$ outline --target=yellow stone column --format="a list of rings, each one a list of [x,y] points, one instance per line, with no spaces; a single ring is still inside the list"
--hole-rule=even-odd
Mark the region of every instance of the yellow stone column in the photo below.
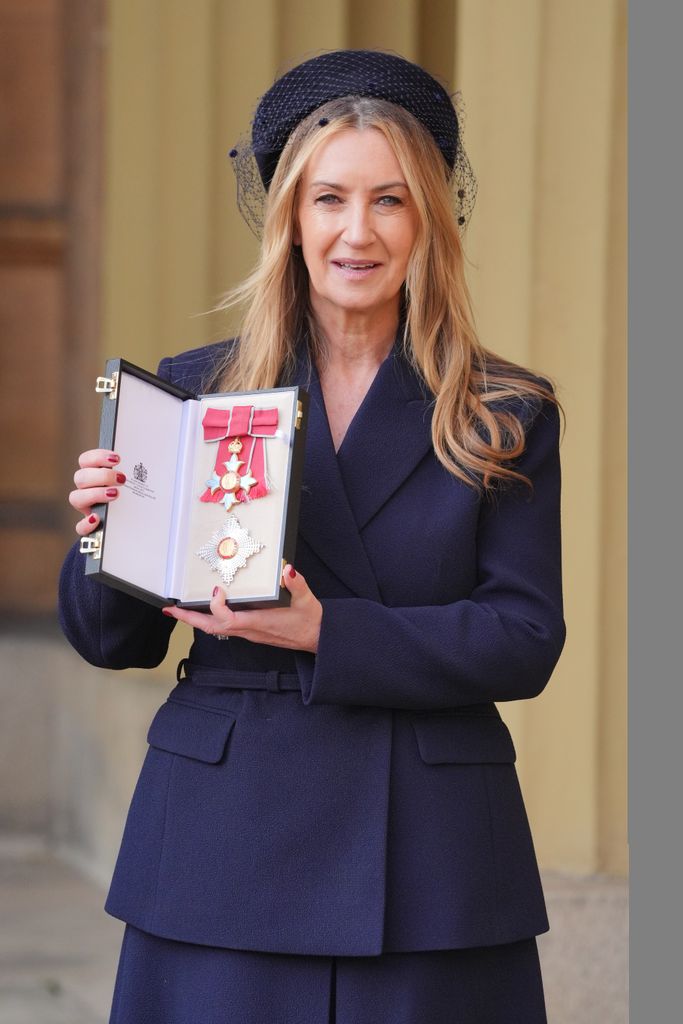
[[[539,699],[518,706],[500,705],[518,744],[520,774],[542,865],[574,871],[625,870],[624,639],[620,632],[625,588],[623,480],[624,422],[624,207],[623,114],[624,6],[621,0],[569,3],[528,0],[511,5],[498,0],[464,0],[458,5],[456,79],[463,91],[469,116],[465,139],[481,188],[469,234],[470,275],[482,340],[488,347],[556,378],[569,423],[562,446],[564,570],[568,642],[551,684]],[[620,808],[610,813],[607,805],[616,799]]]

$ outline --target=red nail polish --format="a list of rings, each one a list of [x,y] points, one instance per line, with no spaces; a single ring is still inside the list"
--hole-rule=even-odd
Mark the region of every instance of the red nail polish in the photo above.
[[[107,457],[107,461],[108,461],[115,464],[119,462],[121,458],[117,455],[111,455]]]
[[[218,593],[218,591],[219,589],[217,585],[213,590],[212,595],[214,598]]]
[[[297,573],[293,566],[290,566],[289,573],[290,578],[295,578],[297,574]]]
[[[117,483],[122,484],[126,482],[126,478],[125,474],[118,472],[116,476]]]
[[[162,611],[163,614],[168,617],[173,617],[172,612],[169,610],[164,608]]]
[[[113,488],[108,488],[105,493],[107,497],[115,497],[119,494],[118,493],[117,489]]]
[[[91,514],[88,518],[88,522],[93,523],[93,524],[97,522],[97,517],[95,514]]]

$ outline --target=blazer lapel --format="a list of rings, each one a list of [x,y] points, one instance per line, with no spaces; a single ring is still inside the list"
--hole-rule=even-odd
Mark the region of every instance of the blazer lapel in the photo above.
[[[391,353],[382,364],[364,400],[350,425],[337,455],[338,465],[357,527],[361,531],[432,449],[431,426],[433,404],[404,355],[398,339]]]
[[[362,542],[343,482],[330,432],[318,375],[314,365],[310,365],[305,351],[300,347],[294,383],[307,389],[309,399],[304,468],[299,517],[299,531],[317,555],[354,594],[381,602],[381,597],[374,572]]]

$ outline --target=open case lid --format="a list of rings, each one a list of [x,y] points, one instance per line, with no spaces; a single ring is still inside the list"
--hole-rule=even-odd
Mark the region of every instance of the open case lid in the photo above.
[[[206,608],[216,582],[226,587],[230,604],[244,608],[288,604],[291,595],[281,584],[282,567],[294,558],[303,457],[306,393],[297,387],[236,394],[212,394],[198,397],[122,359],[108,360],[105,377],[98,378],[96,390],[104,395],[99,446],[115,450],[121,457],[120,468],[127,478],[116,500],[96,507],[103,526],[82,541],[81,550],[87,554],[85,574],[158,606],[174,603],[199,609]],[[249,472],[240,466],[245,490],[237,490],[238,503],[220,488],[212,494],[206,489],[226,451],[219,430],[206,428],[212,416],[238,422],[237,409],[261,409],[266,403],[278,422],[277,436],[264,440],[244,432],[245,459],[257,466],[252,449],[268,447],[269,489],[254,487],[266,500],[251,500],[248,491]],[[248,561],[232,541],[220,542],[236,521],[251,543]],[[234,553],[242,567],[233,575],[225,572]],[[214,559],[212,545],[220,547],[221,557]]]

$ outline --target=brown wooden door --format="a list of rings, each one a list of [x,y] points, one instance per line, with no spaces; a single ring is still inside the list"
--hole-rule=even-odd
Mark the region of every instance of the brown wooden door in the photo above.
[[[87,394],[99,369],[99,283],[100,249],[103,4],[100,0],[0,0],[0,384],[2,396],[0,403],[0,545],[2,622],[4,626],[53,618],[59,565],[72,538],[74,516],[66,503],[81,439],[97,435]]]

